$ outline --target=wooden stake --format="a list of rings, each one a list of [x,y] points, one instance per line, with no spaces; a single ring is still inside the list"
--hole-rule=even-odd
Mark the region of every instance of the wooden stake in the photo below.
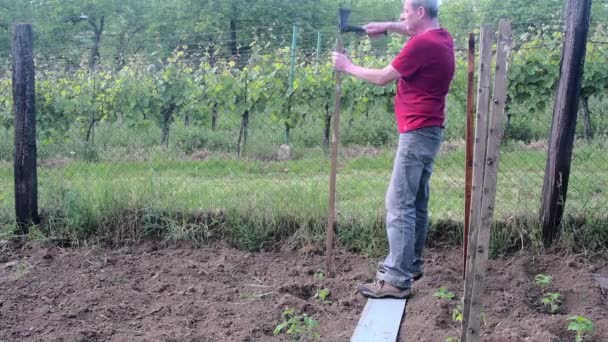
[[[475,62],[475,37],[474,33],[469,33],[468,64],[467,108],[466,131],[465,174],[465,213],[464,217],[463,252],[463,264],[464,266],[463,279],[465,278],[469,235],[472,188],[473,167],[474,129],[475,102],[474,99],[474,82],[475,74],[474,70]]]
[[[493,33],[490,28],[482,26],[480,34],[480,55],[476,120],[475,131],[475,139],[473,169],[473,175],[469,238],[465,278],[464,301],[461,341],[465,341],[470,307],[470,300],[473,286],[474,268],[475,259],[477,251],[477,239],[479,228],[479,222],[478,220],[482,196],[483,182],[483,178],[485,166],[485,150],[487,139],[487,125],[489,109],[491,80],[492,46]]]
[[[490,249],[489,248],[495,203],[496,187],[499,159],[499,151],[504,131],[504,117],[507,95],[507,68],[511,44],[511,22],[502,20],[499,25],[497,53],[494,86],[492,98],[491,111],[487,136],[485,164],[482,197],[479,218],[475,218],[479,223],[473,274],[471,295],[467,321],[468,325],[463,331],[466,335],[463,341],[470,342],[480,341],[480,333],[482,306],[482,300],[484,292],[484,285],[488,258]]]
[[[329,208],[326,235],[326,272],[327,277],[333,277],[333,251],[335,235],[336,219],[336,208],[335,210],[336,194],[337,160],[339,140],[339,119],[341,104],[342,85],[341,72],[335,71],[335,83],[334,112],[332,137],[331,164],[329,191]],[[339,32],[336,43],[336,51],[342,53],[343,51],[343,40]]]

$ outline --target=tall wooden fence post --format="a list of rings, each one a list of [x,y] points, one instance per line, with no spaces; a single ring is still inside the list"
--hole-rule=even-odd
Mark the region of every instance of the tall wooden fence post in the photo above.
[[[473,167],[472,197],[469,230],[469,239],[467,255],[465,277],[464,298],[463,319],[462,323],[463,329],[461,340],[464,341],[466,337],[465,327],[468,327],[468,320],[470,308],[470,302],[473,285],[473,280],[475,273],[475,261],[477,254],[477,241],[479,226],[478,218],[481,207],[483,184],[483,178],[485,166],[485,148],[487,140],[487,126],[489,110],[491,80],[492,50],[492,41],[494,33],[489,27],[482,26],[480,33],[480,58],[478,75],[478,89],[475,130],[475,139]]]
[[[565,38],[560,69],[560,79],[556,95],[544,182],[542,196],[542,203],[540,211],[540,220],[543,230],[543,238],[546,244],[551,244],[558,235],[566,200],[577,117],[586,50],[586,43],[590,24],[591,0],[568,0],[566,7],[566,25]]]
[[[507,68],[511,45],[511,22],[502,20],[499,25],[494,86],[492,94],[491,112],[487,128],[487,138],[485,158],[483,161],[485,165],[483,177],[482,195],[481,202],[477,204],[479,208],[478,215],[470,217],[478,224],[477,240],[475,244],[476,254],[473,265],[468,265],[473,267],[471,279],[465,279],[472,286],[470,290],[470,298],[465,298],[465,304],[469,303],[466,320],[463,316],[462,342],[477,342],[482,338],[480,333],[482,309],[482,302],[485,286],[485,278],[490,248],[491,231],[493,220],[499,159],[499,149],[503,138],[504,128],[504,115],[507,97]]]
[[[463,280],[466,274],[466,267],[468,250],[470,219],[472,192],[473,163],[474,143],[474,117],[475,113],[474,86],[475,70],[474,72],[475,60],[475,37],[474,33],[469,33],[468,61],[468,80],[467,85],[466,138],[465,174],[465,206],[463,244],[463,263],[464,265]]]
[[[14,174],[15,204],[17,227],[17,234],[22,235],[27,234],[30,225],[39,223],[37,191],[37,176],[36,163],[37,159],[36,136],[35,91],[35,74],[33,54],[33,29],[31,24],[20,24],[13,25],[12,52],[14,130]]]

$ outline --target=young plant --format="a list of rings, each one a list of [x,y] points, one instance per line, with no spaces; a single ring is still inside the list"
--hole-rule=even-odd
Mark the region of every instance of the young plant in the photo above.
[[[576,333],[575,342],[582,342],[586,337],[594,332],[595,327],[592,321],[582,316],[579,315],[568,318],[570,322],[567,329],[571,331],[575,331]]]
[[[455,298],[455,294],[447,289],[447,287],[441,287],[437,292],[433,294],[433,296],[442,299],[451,300]]]
[[[542,299],[541,300],[542,303],[549,308],[550,313],[554,314],[558,312],[560,308],[561,304],[561,294],[557,293],[546,293]]]
[[[296,313],[294,309],[288,308],[281,314],[283,322],[276,327],[273,333],[275,336],[283,332],[295,339],[299,339],[303,338],[306,339],[319,340],[320,336],[317,330],[319,326],[319,323],[305,314]]]
[[[540,286],[542,287],[546,287],[550,285],[552,283],[553,279],[553,277],[548,275],[540,274],[538,274],[535,278],[535,283]]]
[[[325,274],[323,270],[318,270],[314,273],[313,278],[317,280],[321,280],[325,279]]]
[[[461,302],[459,302],[454,308],[452,312],[452,321],[457,322],[462,322],[463,318],[463,303]]]
[[[458,322],[462,322],[463,318],[464,297],[462,300],[458,302],[455,306],[452,311],[452,321],[456,323]],[[486,313],[482,312],[481,311],[481,320],[485,326],[486,323],[485,314]]]
[[[326,288],[324,288],[319,290],[318,290],[316,294],[315,293],[315,298],[317,298],[321,303],[326,304],[331,304],[331,302],[328,298],[330,297],[331,293],[330,289]]]

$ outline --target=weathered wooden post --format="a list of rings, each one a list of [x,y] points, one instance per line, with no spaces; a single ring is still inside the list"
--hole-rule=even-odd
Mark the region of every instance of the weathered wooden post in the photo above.
[[[591,0],[568,0],[566,6],[566,24],[565,39],[560,70],[560,79],[556,95],[553,116],[542,196],[542,203],[540,211],[540,220],[543,230],[543,238],[546,244],[551,244],[558,235],[564,211],[568,186],[577,117],[586,50],[586,43],[590,24]]]
[[[474,192],[472,206],[474,210],[471,216],[471,227],[472,231],[469,249],[471,255],[468,260],[465,283],[465,294],[461,342],[473,342],[480,341],[481,336],[480,332],[483,294],[485,287],[485,278],[490,248],[490,241],[495,203],[499,156],[499,149],[503,138],[504,128],[504,115],[507,97],[507,70],[511,44],[511,22],[502,20],[499,25],[494,86],[491,97],[490,113],[489,120],[483,120],[478,111],[477,137],[485,137],[485,139],[476,139],[474,170]],[[479,107],[487,111],[486,97],[490,91],[481,91],[479,101],[483,104]],[[484,73],[491,70],[484,70],[483,65],[489,66],[487,50],[482,56],[481,74],[488,78]],[[486,30],[482,29],[482,53],[487,47],[487,35],[493,36]],[[478,173],[482,167],[483,163],[483,175]],[[488,56],[491,63],[491,49]]]
[[[37,159],[36,136],[35,93],[35,74],[33,54],[33,32],[32,25],[19,23],[13,26],[12,51],[14,130],[14,172],[15,204],[17,227],[17,234],[22,235],[27,234],[30,225],[39,223],[37,192],[37,174],[36,165]]]

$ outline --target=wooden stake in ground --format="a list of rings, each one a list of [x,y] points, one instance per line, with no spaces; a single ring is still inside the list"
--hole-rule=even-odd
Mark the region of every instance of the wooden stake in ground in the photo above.
[[[491,78],[492,48],[492,44],[493,32],[487,27],[482,27],[480,33],[480,55],[477,106],[473,168],[473,187],[470,218],[470,227],[465,276],[463,319],[463,327],[468,325],[468,321],[472,288],[472,282],[474,274],[474,266],[477,249],[477,239],[479,228],[479,222],[476,220],[479,216],[483,185],[483,178],[485,163],[485,149],[487,133],[487,122],[489,109]]]
[[[511,45],[511,23],[507,21],[501,21],[499,26],[494,88],[492,94],[491,114],[487,129],[487,138],[485,158],[483,161],[485,165],[484,170],[481,202],[479,204],[478,216],[472,216],[472,220],[477,221],[477,240],[475,244],[476,254],[473,264],[468,265],[473,267],[472,277],[466,279],[467,283],[471,284],[470,299],[465,298],[465,309],[468,315],[463,321],[461,341],[466,342],[475,342],[480,340],[480,333],[482,306],[482,301],[484,290],[484,286],[495,203],[496,187],[499,159],[499,150],[504,131],[504,117],[507,95],[507,68]],[[470,307],[466,310],[467,303]]]
[[[472,188],[473,167],[474,129],[475,101],[474,103],[474,79],[475,75],[474,71],[475,61],[475,37],[474,33],[469,33],[468,63],[468,75],[467,94],[466,145],[465,168],[465,213],[463,241],[463,262],[464,266],[463,279],[465,278],[469,235]]]
[[[328,277],[333,277],[333,251],[335,235],[336,218],[336,210],[335,206],[336,198],[337,157],[338,153],[339,135],[339,119],[341,104],[342,83],[341,76],[341,72],[335,71],[335,78],[334,112],[333,125],[331,155],[331,169],[330,173],[328,217],[326,233],[326,272]],[[336,43],[336,52],[343,52],[343,40],[339,32]]]
[[[568,0],[566,7],[566,22],[565,39],[560,70],[560,79],[556,95],[544,182],[542,196],[542,203],[540,211],[540,221],[543,228],[543,237],[546,244],[551,244],[558,235],[565,205],[568,186],[579,101],[584,68],[584,62],[586,51],[586,42],[588,34],[590,21],[591,0]]]
[[[28,226],[39,223],[37,195],[37,175],[36,164],[37,158],[36,135],[35,98],[35,73],[33,55],[33,30],[31,24],[15,24],[13,28],[12,47],[13,94],[14,128],[14,180],[17,235],[24,235],[28,233]]]

